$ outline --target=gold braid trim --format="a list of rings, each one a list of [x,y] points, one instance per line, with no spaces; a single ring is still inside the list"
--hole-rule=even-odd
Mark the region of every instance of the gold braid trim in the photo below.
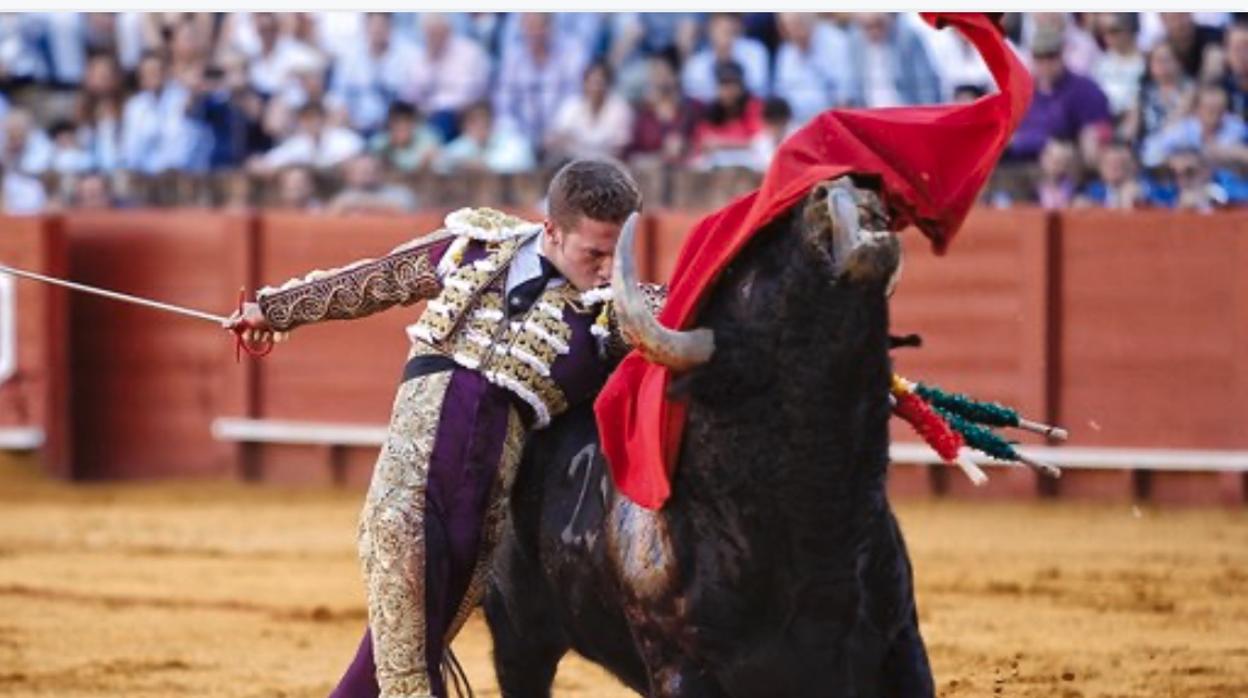
[[[437,271],[437,260],[432,259],[433,248],[453,237],[452,231],[442,230],[404,244],[380,259],[365,259],[332,271],[315,271],[300,279],[293,279],[277,288],[266,287],[257,294],[257,301],[264,316],[274,330],[285,331],[302,325],[328,320],[352,319],[367,316],[397,304],[407,305],[436,296],[443,289]]]

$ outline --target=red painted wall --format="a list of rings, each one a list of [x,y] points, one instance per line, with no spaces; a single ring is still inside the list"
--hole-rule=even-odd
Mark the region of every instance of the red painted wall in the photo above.
[[[925,347],[896,353],[902,375],[1017,405],[1029,416],[1070,426],[1073,445],[1248,449],[1248,434],[1239,416],[1248,411],[1248,245],[1248,212],[1208,216],[1153,212],[1122,214],[1099,211],[1056,213],[975,210],[948,255],[937,258],[914,231],[904,232],[905,268],[891,311],[894,331],[921,333]],[[84,478],[235,474],[282,481],[365,482],[373,450],[291,446],[239,448],[212,440],[208,427],[216,416],[235,416],[384,424],[408,344],[403,330],[420,308],[400,308],[360,321],[303,328],[267,359],[235,365],[229,337],[211,325],[76,295],[69,299],[31,284],[22,297],[23,381],[0,387],[0,424],[37,422],[65,431],[57,396],[72,394],[73,475]],[[273,213],[233,215],[193,210],[94,214],[15,221],[0,241],[0,260],[67,272],[81,281],[228,314],[240,285],[279,284],[290,277],[376,255],[439,226],[442,212],[405,217],[343,217]],[[1071,470],[1055,484],[1021,470],[994,470],[990,486],[973,491],[958,473],[940,469],[898,467],[892,480],[896,493],[940,491],[957,496],[1008,497],[1043,495],[1122,499],[1140,493],[1159,501],[1244,502],[1244,475]],[[662,281],[669,274],[684,235],[699,214],[686,211],[656,211],[647,215],[638,248],[645,278]],[[65,447],[49,445],[49,468],[69,475]],[[72,369],[56,369],[66,361],[58,347],[69,348]],[[68,343],[54,342],[68,318]],[[915,441],[898,423],[894,438]],[[57,252],[62,237],[69,256]]]

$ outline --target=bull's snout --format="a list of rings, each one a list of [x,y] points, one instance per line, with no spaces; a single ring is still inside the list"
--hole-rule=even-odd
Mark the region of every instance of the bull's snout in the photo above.
[[[808,238],[830,262],[834,276],[839,280],[852,284],[884,282],[890,294],[902,262],[898,238],[889,229],[888,220],[880,200],[874,192],[857,188],[847,176],[815,187],[807,203],[805,220]]]

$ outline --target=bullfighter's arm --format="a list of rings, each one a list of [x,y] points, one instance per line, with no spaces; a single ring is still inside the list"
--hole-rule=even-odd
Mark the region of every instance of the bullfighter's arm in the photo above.
[[[361,260],[340,268],[327,271],[315,271],[299,279],[293,279],[276,288],[267,287],[258,291],[257,300],[260,310],[271,329],[284,332],[299,326],[327,320],[355,319],[375,313],[397,304],[407,305],[436,296],[442,289],[440,266],[449,248],[456,242],[456,236],[450,230],[440,230],[427,236],[405,243],[381,258]]]
[[[618,317],[613,303],[608,303],[605,314],[606,329],[602,342],[602,350],[604,355],[613,362],[621,359],[634,348],[625,338],[619,327]],[[668,289],[666,285],[643,283],[639,285],[646,304],[652,315],[657,316],[661,310],[666,300]]]

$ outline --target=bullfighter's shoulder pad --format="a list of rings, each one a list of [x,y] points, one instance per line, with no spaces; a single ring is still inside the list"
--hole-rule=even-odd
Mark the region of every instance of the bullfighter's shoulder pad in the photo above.
[[[484,242],[498,242],[518,237],[532,232],[535,223],[520,218],[488,207],[470,208],[466,207],[457,210],[447,215],[444,223],[445,229],[456,235]]]

